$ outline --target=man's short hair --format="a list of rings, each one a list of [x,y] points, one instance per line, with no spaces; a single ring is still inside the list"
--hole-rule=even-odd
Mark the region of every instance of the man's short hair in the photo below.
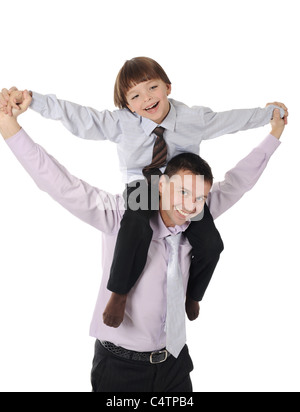
[[[210,167],[207,162],[198,155],[191,153],[183,153],[176,156],[170,160],[168,164],[164,173],[170,178],[174,175],[181,171],[188,171],[196,175],[200,175],[204,176],[204,180],[212,185],[213,183],[213,176],[212,171]]]
[[[115,105],[119,108],[126,108],[128,103],[126,97],[128,90],[132,87],[142,82],[152,80],[160,79],[167,84],[171,84],[171,83],[167,75],[161,66],[154,60],[150,58],[146,57],[137,57],[130,60],[127,60],[122,67],[119,72],[116,79],[114,89],[114,101]]]

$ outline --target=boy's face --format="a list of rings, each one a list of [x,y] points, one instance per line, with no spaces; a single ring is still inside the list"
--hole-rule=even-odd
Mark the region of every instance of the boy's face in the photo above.
[[[135,112],[139,115],[160,124],[169,113],[170,105],[168,100],[168,96],[171,91],[171,86],[158,79],[147,81],[138,84],[129,89],[126,95],[126,98],[128,103],[127,107],[133,112]]]
[[[159,185],[160,195],[160,211],[162,219],[167,227],[173,227],[177,225],[182,225],[187,221],[200,214],[203,209],[209,193],[211,189],[211,184],[204,180],[203,176],[193,174],[189,171],[181,170],[169,179],[165,174],[161,177]]]

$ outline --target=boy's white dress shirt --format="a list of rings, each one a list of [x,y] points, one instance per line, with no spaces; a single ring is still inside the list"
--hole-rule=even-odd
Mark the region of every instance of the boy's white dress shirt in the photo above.
[[[128,109],[124,109],[112,111],[106,110],[100,111],[63,100],[58,100],[55,95],[43,95],[33,92],[33,99],[30,107],[45,117],[55,120],[60,120],[67,129],[75,135],[85,139],[100,140],[109,140],[117,144],[120,169],[125,183],[144,178],[141,170],[152,162],[153,148],[156,137],[153,133],[157,123],[133,113]],[[176,155],[185,152],[191,152],[199,155],[201,141],[217,137],[226,134],[254,128],[266,125],[270,121],[275,106],[271,105],[265,108],[245,109],[232,110],[218,113],[214,112],[209,108],[200,106],[191,107],[170,98],[170,112],[160,125],[165,128],[164,135],[168,152],[167,162]],[[282,117],[285,112],[280,108]]]

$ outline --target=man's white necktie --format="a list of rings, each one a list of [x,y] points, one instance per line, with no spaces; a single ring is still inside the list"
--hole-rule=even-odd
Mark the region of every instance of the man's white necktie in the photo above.
[[[167,274],[167,307],[166,330],[167,339],[166,348],[176,359],[179,355],[186,342],[185,310],[185,297],[182,274],[180,267],[178,256],[178,251],[181,237],[181,233],[176,235],[168,236],[166,240],[169,246],[169,258]]]

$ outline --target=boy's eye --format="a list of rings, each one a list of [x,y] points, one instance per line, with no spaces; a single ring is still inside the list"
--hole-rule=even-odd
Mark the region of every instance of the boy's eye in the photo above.
[[[130,99],[133,100],[137,98],[139,96],[137,95],[134,96]]]
[[[181,194],[184,196],[186,196],[188,194],[186,190],[181,190]]]
[[[153,90],[157,88],[156,84],[155,86],[153,86],[149,89]]]

